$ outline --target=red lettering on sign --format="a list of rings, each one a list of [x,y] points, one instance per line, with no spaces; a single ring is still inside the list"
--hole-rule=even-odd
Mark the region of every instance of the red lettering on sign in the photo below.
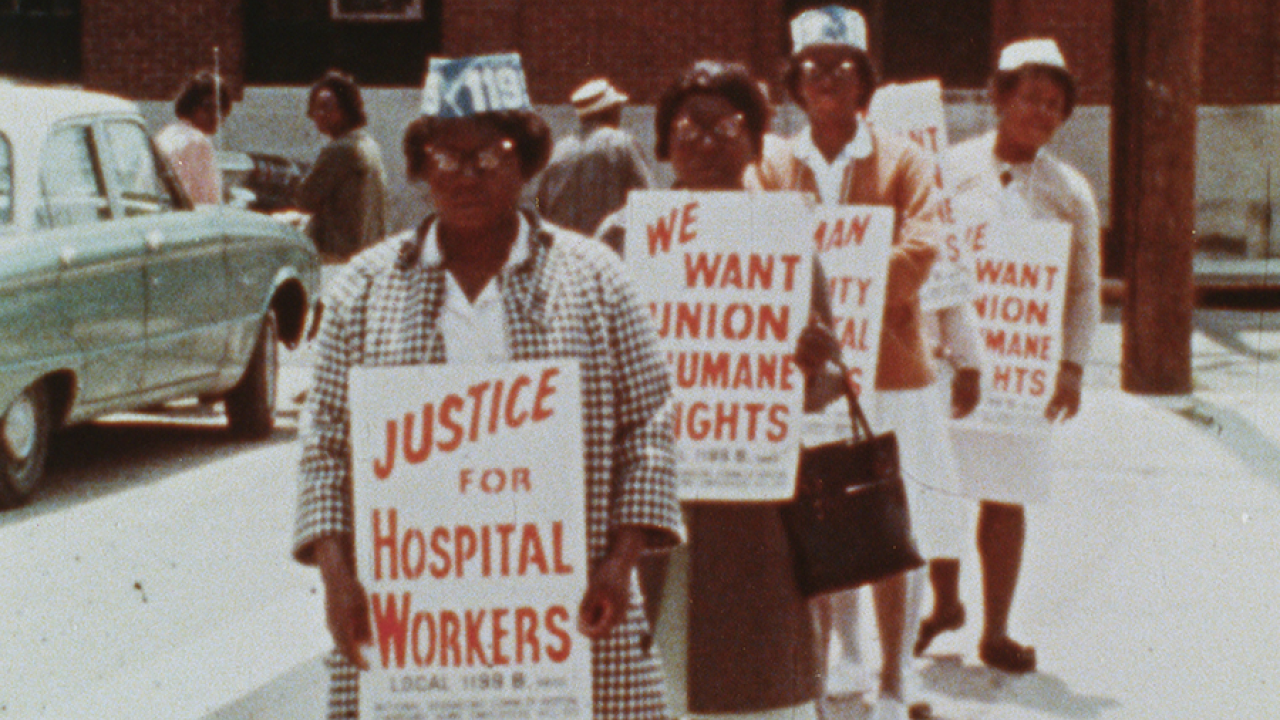
[[[647,226],[649,254],[653,256],[661,252],[670,252],[673,235],[679,244],[686,244],[697,238],[695,224],[697,220],[695,213],[698,208],[698,202],[690,202],[683,207],[683,211],[678,208],[672,209],[669,216],[658,218],[654,223]],[[677,234],[677,224],[679,229]]]

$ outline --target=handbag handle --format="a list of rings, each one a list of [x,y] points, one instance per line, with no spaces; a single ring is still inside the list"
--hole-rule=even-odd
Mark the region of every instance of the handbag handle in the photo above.
[[[866,416],[859,403],[856,390],[850,377],[850,370],[840,356],[832,359],[840,371],[842,393],[847,403],[852,429],[852,433],[854,441],[870,439],[874,436],[872,429]]]

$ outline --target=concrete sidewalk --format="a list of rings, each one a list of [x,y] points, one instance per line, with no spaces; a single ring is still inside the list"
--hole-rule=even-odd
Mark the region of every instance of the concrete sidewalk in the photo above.
[[[1055,494],[1049,502],[1028,508],[1027,547],[1010,629],[1014,638],[1036,645],[1040,672],[1020,677],[989,670],[978,661],[976,651],[982,615],[977,559],[972,547],[963,559],[962,590],[970,621],[961,631],[939,636],[919,663],[921,698],[931,703],[935,717],[959,720],[1022,718],[1257,720],[1280,717],[1280,665],[1273,660],[1280,643],[1280,572],[1280,335],[1272,320],[1228,313],[1200,313],[1194,343],[1195,393],[1185,398],[1145,399],[1119,391],[1120,325],[1103,324],[1087,374],[1082,414],[1057,432]],[[827,720],[861,720],[869,708],[861,697],[824,703]],[[869,601],[864,603],[863,658],[878,658]]]
[[[1120,326],[1114,317],[1101,326],[1085,378],[1086,392],[1080,416],[1057,432],[1055,494],[1049,502],[1028,509],[1028,536],[1022,576],[1011,622],[1012,636],[1037,647],[1040,671],[1020,678],[989,670],[976,659],[982,609],[977,560],[972,548],[963,558],[962,591],[970,623],[959,632],[939,636],[919,665],[921,699],[931,702],[935,717],[956,720],[1009,718],[1107,720],[1268,720],[1280,715],[1280,664],[1274,661],[1280,637],[1280,491],[1280,320],[1255,314],[1199,313],[1193,348],[1196,388],[1191,397],[1147,400],[1119,390]],[[209,716],[208,720],[318,718],[323,679],[318,660],[282,670],[276,681]],[[824,702],[825,720],[862,720],[869,707],[864,697]],[[863,657],[874,663],[878,655],[870,602],[863,602]]]

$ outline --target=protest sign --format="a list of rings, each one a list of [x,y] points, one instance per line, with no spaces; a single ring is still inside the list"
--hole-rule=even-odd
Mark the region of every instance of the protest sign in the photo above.
[[[833,313],[833,331],[840,344],[843,359],[865,412],[871,414],[886,294],[889,258],[892,248],[895,214],[891,207],[840,205],[819,205],[814,210],[812,237],[815,251],[825,274]],[[811,445],[848,437],[852,431],[845,402],[836,402],[822,413],[804,418],[804,444]]]
[[[812,288],[811,220],[803,196],[797,193],[647,191],[631,193],[628,199],[626,257],[643,298],[648,301],[675,384],[674,412],[678,477],[682,500],[780,500],[793,495],[804,381],[794,362],[795,343],[809,316]]]
[[[941,154],[948,146],[948,142],[941,83],[936,78],[903,84],[886,84],[877,88],[868,111],[868,119],[875,127],[908,137],[935,157]],[[942,188],[945,183],[940,170],[935,182]]]
[[[938,162],[935,167],[935,185],[943,196],[949,191],[941,158],[949,144],[940,80],[930,80],[901,84],[887,84],[877,89],[868,112],[869,121],[878,128],[905,136],[920,146]],[[925,312],[956,306],[968,301],[973,290],[972,259],[967,253],[963,235],[971,229],[948,226],[953,220],[949,199],[944,199],[938,211],[946,224],[939,225],[940,255],[931,268],[930,276],[920,290],[920,305]]]
[[[591,644],[575,630],[576,609],[586,586],[584,471],[579,369],[575,362],[541,361],[484,365],[449,365],[353,369],[350,385],[357,569],[370,600],[374,646],[365,653],[371,669],[360,674],[360,717],[372,720],[520,720],[550,717],[591,718]]]
[[[973,228],[976,287],[972,303],[984,363],[982,397],[974,414],[960,424],[1008,432],[1048,431],[1044,410],[1054,386],[1062,349],[1062,330],[1071,233],[1069,224],[1053,221],[995,220],[985,223],[975,217],[964,224]]]

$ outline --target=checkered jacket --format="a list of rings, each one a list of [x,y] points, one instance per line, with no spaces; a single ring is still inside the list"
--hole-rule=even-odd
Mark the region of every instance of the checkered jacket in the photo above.
[[[569,357],[581,363],[588,558],[593,566],[605,556],[611,529],[624,525],[644,527],[655,546],[678,543],[680,529],[669,408],[671,385],[647,309],[639,302],[618,258],[601,244],[531,218],[531,257],[497,276],[514,361]],[[304,430],[294,552],[299,561],[312,564],[313,543],[323,535],[338,534],[350,541],[353,533],[347,380],[352,366],[396,366],[447,362],[443,340],[436,326],[445,293],[445,270],[440,265],[424,266],[420,258],[429,218],[420,229],[393,237],[355,257],[336,281],[318,338],[314,383],[308,396],[308,424]],[[633,579],[632,602],[626,617],[607,638],[593,642],[593,714],[595,718],[664,718],[662,670],[641,609],[638,587]],[[330,718],[355,718],[354,667],[333,657]]]

